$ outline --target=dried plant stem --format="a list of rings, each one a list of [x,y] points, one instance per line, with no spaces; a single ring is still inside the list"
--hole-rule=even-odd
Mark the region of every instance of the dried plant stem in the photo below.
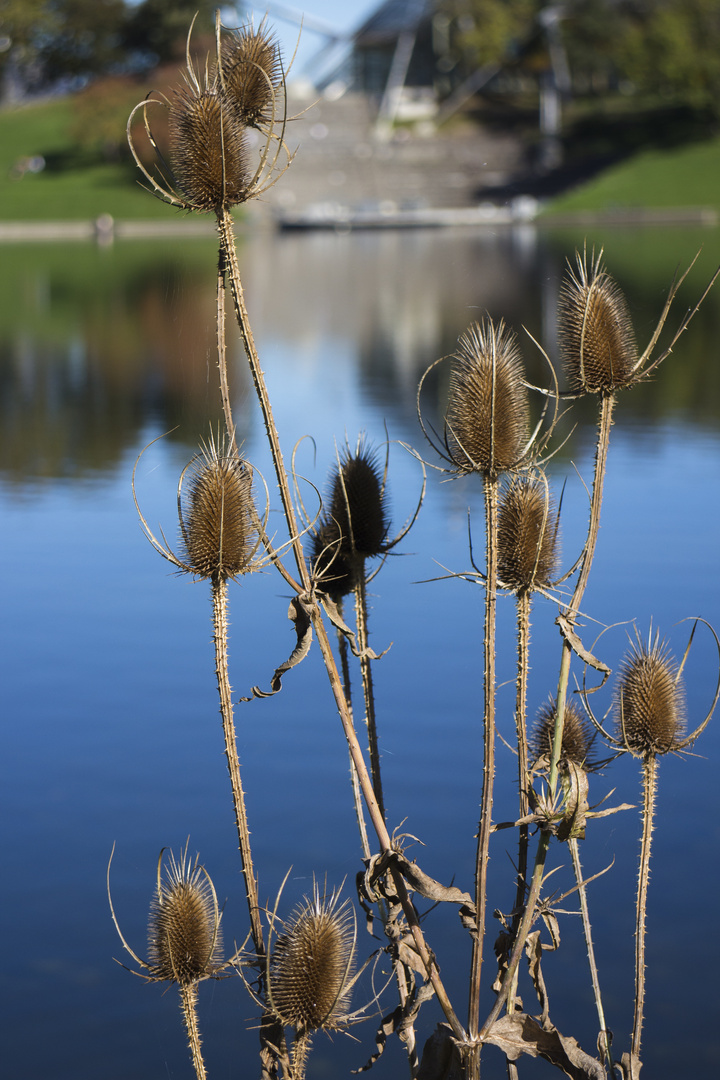
[[[225,298],[227,274],[227,266],[225,248],[220,243],[218,259],[217,294],[217,344],[219,383],[227,436],[236,455],[239,453],[232,413],[228,379],[225,330],[226,322],[226,311]]]
[[[594,556],[599,529],[611,426],[615,402],[615,394],[606,394],[601,397],[600,415],[596,448],[595,467],[587,538],[580,571],[570,603],[563,614],[571,625],[575,621],[583,598]],[[564,638],[563,643],[556,709],[556,718],[549,775],[549,785],[552,797],[556,793],[558,765],[560,759],[564,726],[565,704],[567,695],[572,649],[568,641]]]
[[[220,242],[224,249],[237,320],[260,406],[269,442],[282,503],[301,584],[295,583],[279,562],[275,563],[290,583],[307,601],[309,613],[327,673],[333,695],[368,812],[383,852],[392,851],[391,839],[375,796],[369,774],[357,736],[325,625],[318,605],[311,600],[311,581],[305,561],[290,490],[289,479],[285,468],[276,427],[246,308],[235,248],[231,215],[224,210],[217,216]],[[418,954],[443,1011],[457,1038],[464,1042],[466,1034],[454,1011],[439,974],[439,970],[425,942],[416,912],[411,902],[402,876],[391,863],[390,872]]]
[[[468,1025],[471,1042],[476,1040],[479,1024],[480,988],[485,930],[485,916],[490,838],[492,819],[494,770],[495,728],[495,657],[497,578],[498,479],[486,475],[484,483],[486,531],[486,572],[485,595],[484,660],[483,736],[483,773],[480,817],[476,858],[475,887],[475,899],[477,915],[477,934],[473,939],[470,985]]]
[[[371,858],[371,852],[366,825],[361,792],[357,770],[351,756],[350,759],[350,771],[354,802],[363,855],[366,860]],[[349,649],[347,639],[338,629],[337,633],[343,684],[348,711],[352,714],[351,686],[348,653]],[[338,608],[342,617],[342,607]]]
[[[354,589],[355,595],[356,620],[360,667],[365,707],[365,719],[368,730],[368,745],[373,788],[381,813],[385,818],[385,811],[382,786],[379,749],[377,735],[372,672],[369,654],[367,601],[364,568]]]
[[[640,862],[636,903],[635,962],[635,1006],[631,1048],[631,1062],[639,1062],[639,1057],[644,1011],[645,985],[645,940],[647,896],[649,877],[649,870],[657,781],[657,758],[655,754],[646,754],[643,765],[643,823]]]
[[[577,616],[587,583],[598,536],[609,441],[615,398],[613,394],[602,395],[596,450],[595,467],[587,538],[580,571],[570,603],[563,613],[568,622],[573,623]],[[509,963],[495,1003],[478,1036],[481,1040],[499,1016],[511,990],[527,936],[532,926],[543,880],[545,863],[552,835],[549,830],[542,830],[538,843],[533,871],[522,919],[514,943]],[[564,637],[562,649],[556,708],[555,725],[549,776],[550,796],[554,797],[557,788],[558,768],[561,752],[572,648]]]
[[[518,595],[516,609],[518,643],[515,712],[518,764],[519,802],[519,818],[524,818],[528,813],[529,806],[528,797],[529,782],[528,773],[527,710],[527,688],[529,665],[530,619],[531,595],[529,591],[525,590]],[[513,936],[517,933],[525,900],[528,859],[529,829],[527,824],[519,826],[517,878],[515,912],[513,923]],[[517,983],[516,977],[508,996],[507,1011],[512,1013]]]
[[[228,672],[227,629],[227,581],[219,579],[212,582],[213,615],[216,664],[216,671],[225,743],[225,751],[231,783],[233,801],[253,942],[256,952],[261,956],[264,952],[263,934],[257,888],[253,865],[244,794],[240,773],[240,765],[237,750],[232,698]]]
[[[291,1072],[290,1080],[305,1080],[308,1056],[311,1048],[311,1034],[305,1029],[299,1029],[294,1040],[292,1053]]]
[[[198,988],[196,982],[186,985],[180,985],[179,990],[182,1011],[197,1080],[206,1080],[206,1072],[201,1050],[201,1041],[197,1017],[197,1008]]]
[[[585,939],[591,975],[591,979],[598,1017],[601,1045],[606,1058],[609,1071],[612,1077],[614,1070],[614,1064],[611,1049],[611,1034],[606,1024],[593,945],[586,890],[583,881],[578,842],[577,837],[570,837],[568,843],[570,848],[575,876],[577,884]]]

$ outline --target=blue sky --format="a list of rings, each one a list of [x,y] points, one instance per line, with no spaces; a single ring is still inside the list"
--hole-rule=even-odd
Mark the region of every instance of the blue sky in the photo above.
[[[294,51],[298,33],[297,24],[279,18],[280,12],[290,12],[296,16],[305,15],[309,21],[303,30],[294,69],[299,74],[304,65],[320,50],[326,39],[312,28],[312,20],[316,19],[332,27],[339,32],[350,32],[358,26],[376,9],[380,6],[381,0],[303,0],[299,4],[289,0],[278,0],[277,5],[270,0],[269,3],[245,4],[245,8],[254,11],[256,17],[261,17],[266,11],[281,43],[284,56],[288,59]]]

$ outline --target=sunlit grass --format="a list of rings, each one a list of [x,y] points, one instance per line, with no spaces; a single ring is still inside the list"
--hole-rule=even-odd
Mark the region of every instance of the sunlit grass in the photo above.
[[[582,211],[604,211],[616,209],[675,207],[706,207],[720,210],[720,137],[715,139],[668,150],[647,150],[607,170],[592,180],[553,200],[546,210],[548,214]]]

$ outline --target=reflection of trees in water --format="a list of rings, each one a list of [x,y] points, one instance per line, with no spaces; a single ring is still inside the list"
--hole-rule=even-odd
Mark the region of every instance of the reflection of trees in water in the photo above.
[[[159,432],[180,425],[173,438],[191,447],[220,416],[215,369],[214,248],[176,243],[177,247],[123,244],[102,254],[89,247],[13,251],[6,260],[0,297],[0,468],[9,477],[77,475],[114,465],[147,427]],[[419,376],[435,360],[454,351],[459,333],[487,312],[516,329],[530,380],[547,386],[548,370],[523,328],[527,327],[555,359],[554,324],[557,294],[566,259],[583,236],[524,228],[488,231],[433,230],[250,236],[241,248],[240,259],[251,317],[259,345],[273,341],[274,363],[292,365],[301,357],[327,362],[339,350],[355,364],[361,394],[387,417],[391,437],[420,443],[415,404]],[[679,416],[695,423],[716,425],[720,414],[720,369],[714,360],[720,327],[720,291],[716,289],[655,379],[620,397],[618,425],[641,427]],[[651,229],[632,236],[626,229],[587,243],[605,243],[608,267],[626,292],[641,349],[654,327],[676,265],[685,265],[704,238],[711,249],[712,234],[696,239],[679,233]],[[668,325],[674,326],[705,286],[714,256],[710,250],[681,293]],[[427,379],[423,414],[438,428],[444,410],[447,364]],[[595,420],[595,402],[578,402],[573,412],[578,428],[561,454],[571,458]],[[229,347],[235,350],[235,398],[247,396],[247,379],[237,336],[229,321]],[[308,386],[308,409],[316,400],[331,408],[325,388]],[[236,418],[243,429],[256,413],[237,409]],[[322,379],[321,364],[312,363],[307,379]]]
[[[169,438],[194,445],[222,415],[215,371],[215,293],[213,279],[151,258],[117,281],[77,281],[56,266],[50,273],[41,265],[26,279],[29,295],[44,294],[39,313],[31,304],[18,314],[18,328],[5,330],[0,339],[0,468],[10,478],[78,475],[115,465],[145,426],[165,431],[178,428]]]

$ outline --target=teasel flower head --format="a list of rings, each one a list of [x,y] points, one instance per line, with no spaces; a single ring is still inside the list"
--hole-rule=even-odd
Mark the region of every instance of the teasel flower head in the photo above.
[[[264,19],[256,30],[251,24],[227,33],[222,40],[219,66],[223,88],[227,99],[241,123],[250,127],[262,128],[273,122],[277,108],[277,95],[283,84],[284,72],[278,44],[274,36],[267,30]]]
[[[312,536],[310,552],[311,572],[321,588],[336,604],[354,590],[358,574],[341,550],[341,535],[336,523],[330,519],[321,523]]]
[[[356,452],[352,453],[348,447],[340,457],[331,479],[331,493],[329,509],[329,520],[337,530],[341,553],[347,560],[373,558],[385,553],[389,524],[384,477],[376,454],[360,439]]]
[[[501,491],[498,515],[498,575],[503,586],[518,594],[526,593],[536,589],[550,587],[558,567],[559,557],[559,515],[552,501],[545,477],[513,476]]]
[[[515,335],[501,321],[496,325],[489,318],[480,323],[475,323],[460,337],[457,351],[452,358],[448,406],[446,414],[446,448],[452,464],[461,473],[478,472],[494,480],[503,471],[515,469],[523,463],[528,451],[529,410],[522,363]]]
[[[336,1031],[344,1029],[351,1018],[348,1013],[351,995],[355,980],[356,922],[353,908],[349,900],[339,904],[339,891],[322,896],[316,882],[311,900],[305,899],[294,911],[277,938],[268,959],[267,986],[268,1008],[279,1022],[300,1032]]]
[[[219,217],[232,207],[262,194],[277,181],[293,159],[283,139],[286,120],[283,70],[278,47],[271,35],[262,27],[257,32],[247,29],[232,34],[226,46],[223,42],[218,14],[215,61],[206,60],[204,71],[197,71],[190,56],[190,30],[187,47],[187,63],[183,84],[168,97],[148,97],[131,111],[127,126],[128,142],[135,161],[153,193],[167,203],[186,210],[216,213]],[[168,111],[169,150],[167,163],[152,133],[151,114],[158,106]],[[133,127],[138,113],[142,113],[145,133],[156,156],[155,166],[146,167],[136,147]],[[252,165],[247,126],[261,127],[264,137],[257,164]]]
[[[244,130],[217,86],[201,86],[190,81],[176,90],[170,103],[168,120],[170,141],[169,160],[177,184],[188,206],[199,211],[216,212],[241,203],[248,197],[251,175]]]
[[[582,393],[609,394],[633,382],[638,366],[638,356],[634,332],[625,296],[617,284],[604,268],[600,255],[589,259],[585,251],[581,257],[578,253],[576,269],[570,267],[561,287],[558,322],[558,338],[561,356],[572,390]]]
[[[670,653],[667,644],[656,634],[654,639],[644,642],[638,636],[623,660],[615,690],[614,709],[617,741],[633,754],[638,756],[666,754],[683,746],[686,719],[684,688],[682,683],[680,667]]]
[[[595,734],[589,721],[575,701],[568,699],[565,704],[560,763],[572,763],[587,772],[592,770],[597,764],[591,756],[592,746]],[[549,763],[552,753],[556,714],[556,703],[551,697],[540,709],[529,741],[531,756],[536,761],[545,758]]]
[[[135,488],[135,475],[141,454],[133,471],[132,487],[136,507],[144,533],[156,551],[175,566],[179,572],[191,574],[218,584],[259,568],[263,563],[262,559],[254,560],[267,520],[267,511],[262,522],[257,515],[253,498],[253,469],[225,440],[215,440],[212,436],[181,473],[177,495],[181,545],[179,555],[171,549],[163,536],[161,542],[153,533],[140,509]],[[189,475],[187,490],[182,489]]]
[[[109,881],[111,858],[107,873],[108,895],[113,922],[124,947],[140,968],[135,973],[149,982],[165,982],[178,984],[181,988],[190,987],[205,979],[219,977],[228,964],[222,961],[221,915],[213,882],[196,855],[194,860],[189,857],[187,843],[177,859],[171,851],[164,866],[163,857],[166,849],[162,849],[158,858],[156,886],[151,903],[148,926],[148,960],[141,959],[127,943],[119,927],[110,895]]]
[[[189,479],[187,496],[180,508],[180,522],[184,564],[195,576],[202,579],[223,580],[240,576],[248,570],[258,545],[252,490],[252,469],[229,448],[216,445],[212,440],[187,468]]]
[[[157,886],[151,905],[148,930],[149,969],[152,979],[188,985],[213,976],[222,965],[222,936],[216,895],[210,879],[203,867],[189,861],[186,848],[178,861],[171,851],[164,873],[161,872],[162,851],[158,864]]]

